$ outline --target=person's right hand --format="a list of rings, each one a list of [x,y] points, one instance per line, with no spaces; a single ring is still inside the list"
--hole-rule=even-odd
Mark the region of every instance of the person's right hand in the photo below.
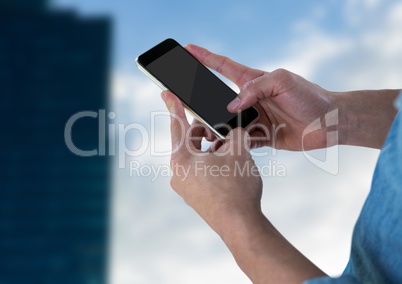
[[[267,146],[279,149],[296,150],[306,150],[322,148],[332,146],[330,141],[327,141],[327,130],[323,127],[303,137],[303,133],[309,124],[319,118],[324,118],[326,114],[336,108],[334,97],[331,93],[297,75],[283,69],[279,69],[272,72],[267,72],[250,68],[235,62],[226,57],[215,54],[203,48],[193,45],[187,45],[186,49],[206,66],[218,72],[236,84],[241,90],[237,98],[228,105],[228,110],[232,112],[238,112],[253,106],[257,108],[260,114],[257,124],[263,126],[250,131],[250,136],[256,138],[257,143],[253,143],[256,147]]]

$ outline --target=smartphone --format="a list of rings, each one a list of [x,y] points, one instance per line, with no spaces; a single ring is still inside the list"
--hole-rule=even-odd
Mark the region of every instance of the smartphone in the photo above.
[[[204,124],[220,139],[224,139],[231,129],[238,127],[245,128],[258,119],[259,113],[254,107],[250,108],[238,113],[231,113],[227,110],[227,106],[237,95],[235,92],[193,56],[183,47],[179,43],[172,39],[167,39],[140,55],[135,61],[139,69],[143,72],[159,86],[165,90],[169,90],[177,96],[182,102],[184,106],[193,116]]]

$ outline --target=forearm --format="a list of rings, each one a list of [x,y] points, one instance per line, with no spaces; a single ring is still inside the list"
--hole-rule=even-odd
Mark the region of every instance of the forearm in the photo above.
[[[332,93],[335,103],[339,108],[339,130],[340,144],[347,145],[363,146],[380,149],[384,142],[397,112],[393,104],[401,90],[368,90],[366,91],[356,91],[341,93]]]
[[[273,226],[260,211],[255,211],[244,214],[232,214],[230,220],[220,232],[221,237],[232,253],[239,266],[254,283],[301,283],[305,280],[325,275],[321,270],[312,263],[291,245]]]

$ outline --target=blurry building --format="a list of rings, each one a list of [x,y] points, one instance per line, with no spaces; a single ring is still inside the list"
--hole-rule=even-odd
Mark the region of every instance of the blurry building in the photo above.
[[[108,156],[80,157],[70,152],[65,143],[64,130],[67,121],[74,113],[85,110],[97,112],[106,108],[108,87],[108,69],[110,34],[110,21],[106,18],[81,18],[72,11],[46,11],[44,1],[0,0],[0,223],[0,283],[106,283],[109,181]],[[84,150],[97,149],[99,142],[99,118],[81,118],[74,124],[72,140],[77,147]]]

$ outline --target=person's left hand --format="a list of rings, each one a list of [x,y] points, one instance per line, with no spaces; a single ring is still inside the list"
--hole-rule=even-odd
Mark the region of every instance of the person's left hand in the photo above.
[[[260,204],[262,193],[262,181],[257,168],[249,153],[250,141],[250,135],[241,128],[236,128],[229,133],[224,142],[205,152],[201,151],[201,142],[206,127],[199,123],[190,126],[187,121],[182,104],[176,96],[169,92],[163,92],[162,96],[171,114],[171,125],[172,147],[171,167],[173,172],[171,183],[172,188],[218,233],[230,250],[239,266],[247,275],[253,283],[301,283],[305,280],[326,275],[291,245],[273,226],[262,213]]]
[[[170,92],[166,91],[161,94],[171,114],[171,127],[172,149],[171,166],[173,174],[171,181],[172,188],[220,235],[225,229],[225,224],[232,223],[227,221],[239,217],[243,219],[248,217],[244,215],[262,215],[260,204],[262,192],[262,181],[257,167],[251,157],[249,146],[250,141],[249,136],[243,129],[238,128],[231,131],[224,142],[216,149],[205,152],[201,151],[201,144],[202,136],[205,132],[205,127],[198,122],[190,126],[186,118],[182,104],[178,98]]]

